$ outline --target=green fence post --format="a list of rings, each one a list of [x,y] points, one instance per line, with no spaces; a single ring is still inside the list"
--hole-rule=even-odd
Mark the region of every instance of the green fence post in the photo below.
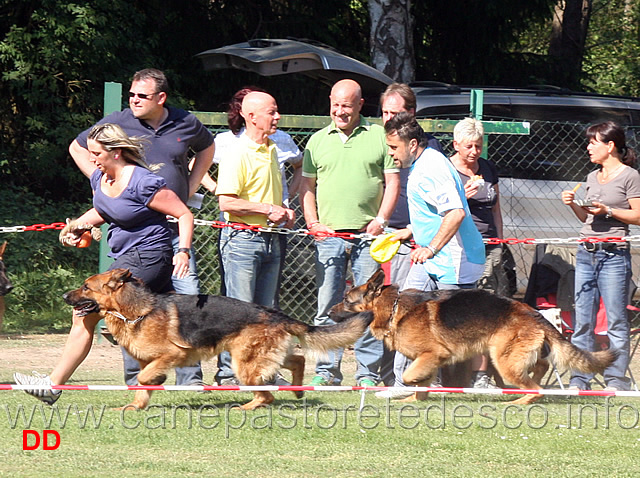
[[[113,82],[105,82],[104,87],[104,101],[103,105],[104,117],[116,111],[120,111],[122,103],[122,84]],[[109,249],[106,240],[108,227],[104,224],[101,228],[104,239],[100,241],[99,272],[101,273],[106,271],[109,266],[114,260],[108,256]]]
[[[476,119],[481,121],[483,116],[483,100],[484,94],[483,90],[472,89],[470,93],[470,104],[471,116]],[[484,147],[480,157],[487,159],[488,141],[488,135],[485,134],[483,140]]]
[[[483,112],[483,98],[484,94],[483,90],[472,89],[470,93],[470,102],[471,116],[476,119],[482,120]]]
[[[104,87],[104,94],[103,107],[104,117],[116,111],[120,111],[122,106],[122,84],[114,82],[105,82]],[[103,239],[99,242],[99,273],[105,272],[114,260],[108,256],[109,250],[107,243],[107,233],[108,227],[106,224],[101,226],[102,235]],[[99,331],[106,325],[103,318],[95,327]],[[97,338],[98,342],[102,342],[102,335],[98,333]]]

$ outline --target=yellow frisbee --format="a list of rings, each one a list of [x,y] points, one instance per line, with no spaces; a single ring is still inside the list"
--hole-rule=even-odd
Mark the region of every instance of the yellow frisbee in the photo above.
[[[377,263],[384,263],[392,259],[392,258],[398,251],[402,241],[393,241],[389,240],[394,236],[394,232],[383,236],[380,236],[373,241],[370,246],[370,255]]]

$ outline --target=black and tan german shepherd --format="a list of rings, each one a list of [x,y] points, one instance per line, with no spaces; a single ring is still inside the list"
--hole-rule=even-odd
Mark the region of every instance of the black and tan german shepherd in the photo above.
[[[4,314],[5,312],[4,296],[8,294],[12,290],[13,286],[6,273],[6,268],[3,261],[4,253],[6,249],[7,243],[5,240],[0,247],[0,327],[1,329]]]
[[[255,386],[261,385],[274,376],[279,368],[283,367],[292,371],[292,385],[302,385],[305,361],[304,356],[293,354],[294,337],[298,338],[302,348],[321,353],[354,343],[364,332],[369,323],[366,317],[358,317],[340,324],[329,326],[311,326],[273,309],[226,297],[205,295],[153,294],[126,269],[117,269],[89,277],[79,289],[65,293],[63,297],[81,316],[96,312],[105,320],[107,327],[116,340],[141,364],[138,382],[142,385],[158,385],[165,382],[167,370],[212,358],[225,349],[231,353],[233,370],[242,384]],[[253,400],[241,407],[248,410],[271,403],[275,399],[269,391],[255,391]],[[148,405],[151,391],[139,390],[130,406],[142,409]],[[302,392],[295,391],[296,398],[302,398]]]
[[[385,342],[389,349],[398,351],[414,361],[403,374],[402,380],[408,385],[427,386],[438,368],[465,360],[479,354],[488,353],[495,367],[506,383],[528,390],[537,390],[551,360],[560,370],[573,369],[589,373],[601,373],[617,357],[613,351],[585,352],[572,345],[537,311],[528,305],[478,289],[429,291],[407,290],[400,293],[397,286],[384,286],[384,272],[380,269],[363,285],[350,290],[343,301],[332,308],[329,315],[336,323],[360,314],[373,316],[370,328],[374,337]],[[531,403],[539,398],[539,394],[528,394],[512,402],[522,404]],[[413,398],[424,398],[424,393]]]

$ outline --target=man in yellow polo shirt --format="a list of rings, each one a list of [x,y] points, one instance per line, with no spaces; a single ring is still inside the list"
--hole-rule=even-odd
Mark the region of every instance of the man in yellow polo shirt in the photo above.
[[[295,218],[294,211],[282,206],[282,181],[274,142],[267,137],[275,132],[280,117],[275,99],[265,92],[250,92],[243,100],[241,113],[246,123],[246,130],[239,140],[235,151],[222,161],[219,167],[217,193],[220,208],[228,222],[259,226],[276,225],[292,228]],[[280,243],[276,233],[226,227],[221,230],[220,250],[225,272],[226,296],[245,301],[273,307],[275,298],[280,260]],[[228,351],[219,356],[216,380],[221,385],[233,384],[235,380]]]

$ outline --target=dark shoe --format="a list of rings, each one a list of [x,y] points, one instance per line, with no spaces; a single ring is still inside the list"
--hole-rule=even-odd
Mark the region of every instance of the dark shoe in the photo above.
[[[202,381],[196,381],[189,383],[188,386],[206,386],[207,384]],[[199,390],[195,392],[198,393],[207,393],[211,391],[209,390]]]

